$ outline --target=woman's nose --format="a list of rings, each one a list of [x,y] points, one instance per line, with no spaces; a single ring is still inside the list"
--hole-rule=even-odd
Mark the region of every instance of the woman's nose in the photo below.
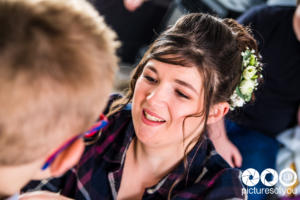
[[[147,99],[151,104],[155,104],[164,105],[167,101],[168,103],[170,93],[170,89],[168,89],[168,87],[163,85],[159,85],[161,86],[158,86],[149,91],[148,96],[147,94]]]

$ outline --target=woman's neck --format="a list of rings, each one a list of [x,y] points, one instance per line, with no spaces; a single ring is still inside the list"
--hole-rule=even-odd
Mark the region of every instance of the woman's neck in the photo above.
[[[132,148],[133,158],[136,165],[140,168],[140,167],[146,171],[152,173],[152,175],[159,179],[161,178],[171,171],[183,157],[184,155],[184,146],[178,147],[174,146],[170,147],[163,147],[159,148],[155,147],[150,147],[145,145],[138,141],[138,139],[134,139],[132,143]]]

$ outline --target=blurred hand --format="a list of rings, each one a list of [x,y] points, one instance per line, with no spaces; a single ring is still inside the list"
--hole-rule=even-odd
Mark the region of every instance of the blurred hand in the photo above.
[[[237,147],[228,139],[224,124],[224,120],[223,119],[213,124],[208,125],[208,130],[209,136],[215,147],[217,152],[222,156],[224,160],[225,160],[233,167],[241,167],[242,163],[242,157]]]
[[[241,167],[242,163],[242,157],[238,149],[230,140],[226,138],[221,138],[223,139],[218,139],[212,140],[213,143],[216,149],[216,150],[223,158],[225,160],[233,167]]]
[[[123,0],[124,5],[126,9],[132,12],[134,11],[143,4],[144,0]]]
[[[19,200],[72,200],[72,199],[59,195],[61,194],[55,193],[54,193],[46,191],[39,191],[35,192],[31,192],[22,194],[19,198]]]

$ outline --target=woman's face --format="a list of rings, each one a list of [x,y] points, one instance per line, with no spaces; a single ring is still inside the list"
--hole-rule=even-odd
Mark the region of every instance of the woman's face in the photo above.
[[[160,146],[175,145],[177,144],[182,146],[183,139],[192,139],[200,132],[194,130],[197,128],[202,127],[201,122],[202,117],[191,117],[184,120],[188,116],[199,113],[203,107],[202,81],[201,76],[196,67],[186,67],[164,63],[156,60],[150,60],[145,66],[141,75],[138,79],[135,87],[132,105],[132,111],[133,121],[137,137],[139,141],[146,145],[154,147]],[[184,132],[182,128],[184,122]]]

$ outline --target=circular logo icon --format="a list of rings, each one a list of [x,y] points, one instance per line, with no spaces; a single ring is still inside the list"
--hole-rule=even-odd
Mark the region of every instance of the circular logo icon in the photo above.
[[[258,183],[260,179],[259,180],[259,175],[258,171],[252,168],[248,168],[250,169],[246,169],[242,174],[242,181],[245,185],[250,186],[254,186]]]
[[[294,170],[290,169],[291,168],[287,168],[283,170],[282,170],[279,175],[279,180],[282,185],[286,187],[289,187],[295,184],[297,180],[297,175]]]
[[[261,182],[266,186],[274,186],[278,181],[278,174],[274,169],[268,168],[264,170],[261,174]],[[267,174],[271,174],[273,178],[271,181],[266,180],[266,176]]]

